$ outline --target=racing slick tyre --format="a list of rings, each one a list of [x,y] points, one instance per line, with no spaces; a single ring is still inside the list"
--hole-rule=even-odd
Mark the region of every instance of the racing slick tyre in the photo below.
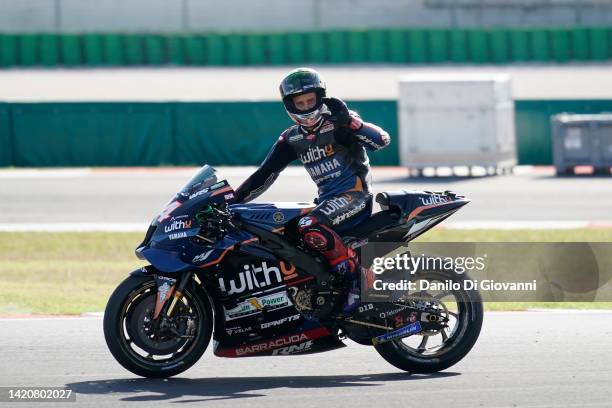
[[[105,311],[103,324],[106,343],[114,358],[126,369],[140,376],[152,378],[166,378],[179,374],[194,365],[205,351],[210,341],[213,329],[213,315],[206,293],[192,281],[188,283],[183,293],[183,299],[177,303],[172,317],[155,321],[153,317],[158,292],[155,280],[152,276],[128,276],[115,290],[110,298]]]
[[[387,362],[402,370],[414,373],[433,373],[449,368],[465,357],[474,345],[479,336],[483,320],[483,307],[481,297],[477,290],[466,290],[462,288],[458,290],[449,290],[434,296],[430,295],[432,299],[453,298],[447,300],[442,313],[449,317],[449,327],[435,332],[423,332],[401,339],[394,340],[376,345],[375,349]],[[459,281],[456,274],[435,271],[419,274],[421,279],[433,280],[442,282],[446,280]],[[436,344],[431,345],[431,339],[435,340],[441,337]],[[462,279],[469,279],[464,274]]]

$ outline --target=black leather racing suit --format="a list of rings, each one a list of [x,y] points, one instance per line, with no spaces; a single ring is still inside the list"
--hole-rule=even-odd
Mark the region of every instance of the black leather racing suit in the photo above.
[[[339,126],[326,115],[315,129],[308,130],[296,125],[285,130],[276,142],[258,169],[236,190],[237,202],[246,202],[252,200],[264,192],[276,179],[281,171],[294,160],[299,159],[302,163],[318,188],[317,206],[307,215],[299,220],[298,229],[302,236],[305,244],[324,255],[329,262],[334,272],[346,275],[355,281],[357,261],[353,251],[345,247],[339,235],[334,230],[349,227],[356,222],[362,221],[371,214],[372,195],[370,191],[370,166],[366,150],[375,151],[387,146],[390,141],[389,135],[378,126],[364,122],[356,113],[352,112],[349,126]]]

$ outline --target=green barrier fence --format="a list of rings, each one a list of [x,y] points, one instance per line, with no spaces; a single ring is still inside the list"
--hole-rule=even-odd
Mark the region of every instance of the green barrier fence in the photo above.
[[[169,63],[175,65],[182,65],[186,64],[185,49],[185,39],[180,36],[166,36],[164,39],[166,51],[167,58]]]
[[[103,41],[104,65],[116,65],[118,66],[126,64],[125,56],[123,48],[123,39],[121,35],[112,34],[104,36]]]
[[[612,27],[572,27],[567,28],[495,29],[409,29],[339,30],[314,32],[226,34],[212,33],[164,35],[150,34],[84,34],[80,35],[62,34],[0,34],[0,67],[22,66],[27,67],[39,65],[45,66],[152,65],[222,65],[239,66],[244,65],[322,63],[442,63],[452,62],[484,64],[489,63],[529,62],[602,61],[612,59]]]
[[[294,64],[298,65],[303,63],[307,60],[306,53],[305,35],[302,33],[292,33],[287,35],[287,53],[288,63]]]
[[[207,58],[206,48],[205,43],[203,38],[193,36],[195,37],[189,37],[184,39],[185,61],[192,65],[202,65],[206,62]]]
[[[61,35],[61,45],[60,49],[61,57],[64,65],[69,66],[76,66],[84,64],[83,63],[81,41],[81,36],[75,35]]]
[[[327,47],[325,41],[325,36],[323,32],[313,32],[306,35],[307,39],[307,49],[308,61],[314,63],[323,63],[327,62]]]
[[[0,166],[126,166],[197,165],[205,162],[217,165],[258,165],[281,132],[291,123],[280,102],[264,102],[127,103],[32,103],[0,104]],[[520,164],[548,165],[552,163],[550,117],[561,112],[595,113],[612,111],[612,100],[555,100],[551,101],[515,101],[518,160]],[[393,138],[389,148],[370,154],[373,165],[398,165],[398,129],[396,100],[380,101],[348,101],[349,106],[359,112],[366,120],[377,124],[386,129]]]
[[[42,35],[40,39],[40,63],[44,66],[48,67],[52,67],[58,65],[59,61],[59,48],[60,44],[58,39],[56,35],[48,34],[50,35]]]
[[[17,36],[13,35],[0,35],[0,68],[5,67],[11,67],[17,65],[17,52],[18,48],[17,43]]]
[[[103,38],[99,35],[92,34],[88,34],[83,37],[83,53],[84,65],[93,67],[101,65],[105,62],[103,50]]]
[[[13,160],[12,153],[13,150],[11,133],[11,123],[9,111],[9,105],[6,103],[0,103],[0,166],[9,166],[13,164]]]
[[[515,101],[515,108],[516,114],[515,121],[519,164],[552,165],[552,151],[550,117],[559,113],[568,112],[581,114],[586,113],[612,112],[612,100],[556,100],[552,101]]]
[[[467,32],[464,30],[452,30],[449,34],[449,51],[450,53],[449,58],[452,62],[456,62],[463,63],[468,61],[468,49]]]
[[[407,48],[407,34],[405,30],[393,30],[389,32],[388,46],[389,56],[389,62],[400,63],[405,63],[408,59]]]
[[[18,52],[19,50],[19,61],[20,65],[24,67],[28,67],[36,65],[40,62],[39,59],[40,52],[39,45],[39,40],[38,36],[29,34],[19,35],[19,39],[18,43],[19,45]]]
[[[18,103],[11,106],[13,158],[13,166],[152,166],[173,163],[173,140],[171,107],[165,104],[129,103],[90,104],[86,103],[62,103],[22,104]]]
[[[355,31],[349,33],[348,38],[348,51],[350,62],[359,63],[368,62],[368,50],[366,46],[366,31]]]
[[[514,30],[509,33],[510,37],[509,44],[510,42],[510,58],[512,61],[521,62],[529,61],[531,57],[530,52],[530,48],[528,40],[528,30]]]

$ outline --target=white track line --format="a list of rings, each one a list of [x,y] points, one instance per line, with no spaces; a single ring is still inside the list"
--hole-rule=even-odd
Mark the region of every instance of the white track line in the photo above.
[[[91,222],[89,223],[8,223],[0,224],[0,232],[99,232],[146,232],[149,224],[145,223],[99,223]]]
[[[73,169],[0,169],[0,179],[41,179],[64,178],[77,178],[89,176],[92,174],[92,169],[88,168],[77,168]]]

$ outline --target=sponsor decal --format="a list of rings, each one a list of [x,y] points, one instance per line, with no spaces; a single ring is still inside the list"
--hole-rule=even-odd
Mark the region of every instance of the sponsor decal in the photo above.
[[[248,333],[252,331],[253,330],[251,326],[245,327],[240,326],[236,326],[234,327],[226,328],[226,332],[228,335],[241,334]]]
[[[181,203],[177,201],[173,201],[166,206],[159,215],[157,219],[158,222],[161,222],[169,218],[172,212],[182,205]]]
[[[156,318],[158,317],[164,304],[172,294],[176,279],[168,277],[162,276],[155,276],[156,283],[158,292],[157,297],[154,314],[153,317]]]
[[[263,323],[260,325],[261,329],[265,329],[268,328],[282,325],[286,323],[293,322],[299,320],[301,316],[300,314],[297,314],[292,316],[288,316],[278,320]]]
[[[370,310],[372,310],[374,307],[375,306],[371,303],[367,304],[365,304],[361,306],[358,307],[358,312],[364,312]]]
[[[385,312],[381,312],[379,315],[380,318],[383,318],[390,317],[408,308],[408,306],[401,306],[401,307]]]
[[[321,209],[324,214],[328,216],[335,212],[343,209],[350,204],[349,200],[350,196],[344,195],[342,196],[336,197],[329,199]]]
[[[184,238],[188,236],[187,233],[188,232],[176,232],[178,233],[173,233],[168,236],[170,240],[174,240]]]
[[[302,353],[311,349],[314,343],[312,340],[307,342],[298,344],[273,350],[272,355],[288,355]]]
[[[334,159],[324,161],[320,163],[311,165],[305,167],[310,176],[313,178],[325,175],[336,170],[341,167],[341,163],[336,158],[332,158]]]
[[[167,294],[171,287],[171,286],[168,282],[164,282],[161,286],[158,287],[158,290],[159,302],[163,303],[166,299]]]
[[[370,241],[366,238],[361,240],[353,242],[350,243],[349,246],[351,249],[355,249],[365,245]]]
[[[281,223],[284,221],[285,217],[283,213],[279,211],[278,211],[273,214],[273,220],[277,223]]]
[[[362,210],[366,207],[366,203],[364,202],[358,206],[354,208],[349,211],[338,216],[332,220],[332,224],[338,224],[348,218],[356,214]]]
[[[383,135],[382,137],[382,141],[385,145],[380,145],[366,136],[360,134],[356,134],[356,135],[360,141],[370,146],[373,150],[377,150],[385,146],[389,141],[388,134],[386,141]]]
[[[176,219],[176,220],[172,221],[171,224],[165,226],[164,228],[164,232],[171,232],[171,231],[187,229],[191,228],[192,226],[193,221],[191,220],[186,220],[184,221]]]
[[[234,198],[234,194],[232,193],[228,193],[230,194],[225,194],[224,197],[225,200],[229,200]]]
[[[259,311],[251,302],[243,302],[234,308],[225,311],[226,322],[227,321],[243,317],[248,316]]]
[[[225,277],[219,277],[219,284],[221,291],[226,292],[230,295],[240,293],[257,288],[262,289],[275,284],[279,284],[296,276],[294,266],[290,264],[288,266],[282,260],[279,264],[280,268],[275,266],[270,266],[264,261],[258,266],[248,264],[243,266],[243,271],[239,273],[237,279],[228,279],[227,283]],[[229,285],[229,292],[227,288]]]
[[[211,186],[198,191],[194,193],[189,196],[189,199],[192,199],[209,192],[217,189],[226,185],[225,181],[221,181],[212,185]]]
[[[449,201],[446,197],[439,195],[433,194],[427,197],[419,197],[420,200],[423,205],[428,205],[445,203]]]
[[[389,145],[390,141],[390,137],[388,133],[384,132],[381,136],[382,141],[385,146]]]
[[[421,332],[422,330],[420,322],[416,322],[406,326],[390,332],[379,336],[375,337],[372,341],[374,345],[384,342],[399,338],[407,337],[414,334]]]
[[[335,130],[334,129],[334,127],[333,123],[328,123],[321,127],[321,128],[319,132],[322,133],[324,133]]]
[[[320,160],[333,155],[334,153],[333,146],[330,144],[323,146],[313,146],[309,148],[306,152],[299,155],[299,157],[303,164],[306,164]]]
[[[202,190],[201,190],[189,196],[189,199],[192,199],[204,194],[208,193],[209,191],[206,189]]]
[[[304,228],[309,226],[313,224],[313,218],[308,216],[306,217],[301,218],[298,224],[298,225],[300,228]]]
[[[295,142],[303,139],[304,138],[303,134],[299,134],[297,135],[291,136],[287,139],[291,142]]]
[[[411,312],[409,318],[409,322],[412,323],[416,322],[418,314],[417,312]]]
[[[215,190],[222,187],[226,185],[226,183],[225,181],[221,181],[221,182],[216,183],[212,185],[208,188],[210,191]]]
[[[280,292],[282,293],[273,294],[257,298],[250,298],[240,303],[235,307],[225,311],[225,316],[227,321],[251,315],[258,312],[264,308],[273,310],[291,306],[293,305],[286,292]]]
[[[287,263],[281,261],[279,265],[280,267],[281,272],[283,275],[283,279],[284,281],[288,281],[298,277],[295,266],[292,264],[285,264]],[[289,265],[289,267],[286,266]]]
[[[305,138],[310,141],[311,141],[315,139],[316,137],[316,135],[314,134],[310,134]]]
[[[210,255],[214,250],[210,250],[206,252],[198,255],[193,258],[192,263],[197,263],[204,262]]]
[[[282,337],[264,342],[258,343],[253,344],[248,346],[242,347],[236,349],[236,356],[238,356],[257,353],[300,342],[307,341],[310,339],[303,333]]]
[[[323,327],[318,327],[307,331],[266,340],[261,340],[256,343],[248,344],[237,348],[215,349],[215,355],[223,357],[236,357],[252,355],[268,352],[272,355],[274,349],[282,349],[276,354],[283,355],[289,352],[293,353],[306,351],[311,348],[314,344],[305,344],[322,337],[330,335],[330,331]],[[293,345],[298,346],[292,348]]]
[[[313,181],[317,184],[319,184],[326,180],[340,177],[341,173],[341,171],[338,171],[321,177],[315,178],[313,178]]]
[[[197,235],[198,231],[199,233],[199,228],[192,228],[186,230],[174,232],[167,235],[168,239],[173,240],[184,238],[191,236]]]

